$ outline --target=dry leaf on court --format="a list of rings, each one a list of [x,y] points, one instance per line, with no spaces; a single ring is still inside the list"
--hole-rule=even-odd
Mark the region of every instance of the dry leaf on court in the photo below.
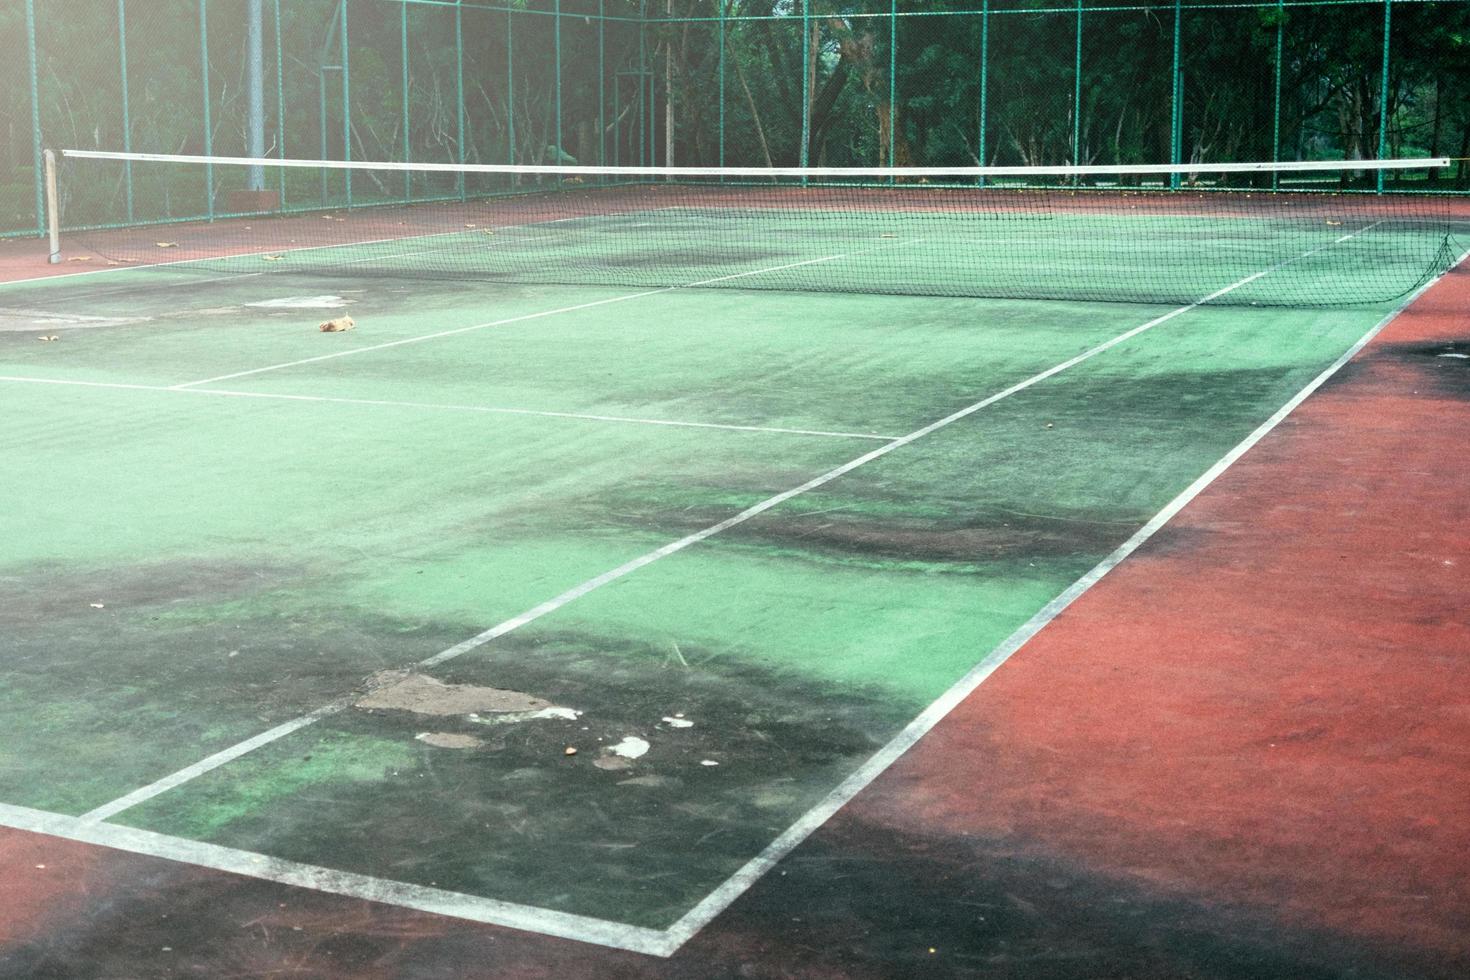
[[[157,242],[156,246],[160,248],[177,248],[178,244],[175,242]]]
[[[344,332],[355,328],[355,322],[352,317],[347,316],[337,318],[320,323],[318,329],[322,332]]]
[[[55,335],[43,335],[37,338],[41,342],[54,342],[60,339]]]
[[[279,255],[262,255],[263,260],[273,262],[282,260],[283,256]]]

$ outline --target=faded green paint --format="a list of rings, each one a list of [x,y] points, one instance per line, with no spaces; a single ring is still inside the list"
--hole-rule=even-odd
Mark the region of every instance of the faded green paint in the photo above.
[[[13,737],[0,750],[0,800],[78,814],[359,688],[372,672],[414,664],[650,550],[706,527],[882,445],[870,440],[477,413],[443,407],[479,405],[902,435],[1159,315],[1156,307],[709,291],[675,292],[230,380],[236,391],[425,403],[362,405],[6,382],[0,441],[18,504],[0,517],[0,625],[12,647],[0,670],[0,717]],[[442,680],[517,689],[585,713],[576,721],[503,726],[351,708],[122,815],[121,822],[331,867],[653,926],[670,924],[769,842],[1022,623],[1133,532],[1363,333],[1382,312],[1195,309],[1066,372],[573,602],[434,671]],[[166,385],[618,295],[610,291],[353,282],[357,332],[323,336],[311,316],[246,310],[249,299],[330,290],[286,277],[195,285],[175,273],[134,294],[105,294],[126,276],[6,291],[8,302],[156,317],[133,325],[68,330],[55,345],[0,332],[0,374]],[[633,733],[653,742],[651,754],[623,773],[593,767],[601,747]],[[428,747],[415,736],[439,730],[483,739],[469,752]],[[659,721],[679,711],[695,726],[681,731]]]

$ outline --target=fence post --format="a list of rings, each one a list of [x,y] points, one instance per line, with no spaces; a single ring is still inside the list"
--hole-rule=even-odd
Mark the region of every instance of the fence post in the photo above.
[[[561,165],[565,154],[563,143],[562,51],[561,45],[562,29],[561,6],[560,0],[554,0],[553,8],[554,62],[554,98],[556,159],[550,161],[555,165]]]
[[[981,40],[980,57],[978,153],[980,166],[986,165],[987,159],[986,147],[987,143],[988,83],[989,67],[988,63],[989,31],[989,0],[982,0],[981,11]],[[986,181],[983,175],[978,178],[978,186],[983,187]]]
[[[606,165],[606,39],[605,0],[598,0],[598,62],[599,68],[597,92],[598,96],[598,120],[597,165]],[[605,180],[605,176],[599,176],[599,184]]]
[[[1072,159],[1073,165],[1082,166],[1082,151],[1080,141],[1081,117],[1082,67],[1082,39],[1083,9],[1082,0],[1076,0],[1073,112]],[[1074,178],[1074,183],[1080,182],[1080,178]]]
[[[44,165],[41,129],[34,0],[25,0],[25,23],[27,34],[30,96],[31,100],[34,188],[34,202],[38,236],[45,237],[47,233],[47,223],[44,186]]]
[[[889,78],[888,84],[889,116],[887,158],[890,170],[896,166],[896,132],[899,121],[899,95],[897,81],[897,0],[891,0],[889,17],[890,37]],[[896,177],[890,173],[889,180],[890,185],[896,183]]]
[[[718,82],[719,109],[718,116],[718,165],[723,168],[726,164],[726,89],[727,85],[726,70],[726,6],[724,0],[717,1],[718,20],[718,41],[719,45]]]
[[[247,11],[246,79],[247,99],[247,156],[258,159],[265,155],[264,89],[263,39],[264,23],[263,0],[249,0]],[[262,165],[254,164],[248,168],[247,188],[251,191],[265,191],[265,174]]]
[[[407,0],[400,0],[400,40],[402,77],[401,94],[403,159],[405,163],[412,162],[412,148],[410,128],[411,122],[411,105],[410,101],[411,85],[410,54]],[[405,202],[411,201],[412,195],[412,171],[404,169],[404,194]]]
[[[198,0],[201,61],[201,76],[203,95],[203,120],[204,154],[212,157],[212,131],[210,77],[206,0]],[[212,220],[215,212],[214,201],[214,184],[213,163],[206,163],[205,171],[206,179],[206,208],[208,217]]]
[[[1181,163],[1182,147],[1182,132],[1183,96],[1181,50],[1181,35],[1182,9],[1181,0],[1174,0],[1173,46],[1172,54],[1170,117],[1170,163],[1176,167]],[[1169,185],[1172,190],[1178,190],[1181,186],[1180,174],[1176,171],[1170,175]]]
[[[281,0],[273,0],[273,17],[275,38],[277,99],[277,157],[283,161],[286,157],[286,126],[283,55],[283,42],[281,26]],[[279,176],[280,206],[284,208],[287,200],[286,187],[286,168],[280,167]]]
[[[1379,134],[1377,156],[1379,160],[1387,158],[1387,142],[1389,113],[1391,17],[1392,0],[1384,0],[1384,18],[1380,104]],[[1381,194],[1384,190],[1385,176],[1383,169],[1378,168],[1376,172],[1376,191]]]
[[[123,145],[124,152],[131,152],[130,100],[129,95],[125,0],[117,0],[118,45],[121,109],[122,113]],[[126,161],[124,165],[124,182],[126,215],[130,223],[134,218],[134,194],[132,161]]]
[[[506,15],[507,107],[507,135],[508,163],[514,165],[516,161],[516,136],[515,131],[514,76],[513,15],[512,9],[506,8]]]
[[[465,141],[466,137],[466,117],[464,99],[464,66],[462,0],[456,0],[454,11],[455,21],[456,87],[456,123],[457,161],[462,167],[466,161]],[[465,199],[467,191],[464,171],[460,170],[456,176],[457,191],[461,200]]]
[[[810,12],[811,0],[802,0],[802,97],[801,114],[802,118],[801,143],[799,150],[799,164],[803,169],[809,165],[809,158],[811,127],[813,56],[811,41],[811,21]],[[802,184],[806,184],[806,176],[802,177]]]
[[[340,11],[340,60],[342,84],[343,128],[344,141],[343,154],[344,163],[352,160],[351,140],[352,136],[350,83],[350,51],[347,0],[341,0]],[[346,205],[349,209],[353,206],[352,181],[352,173],[350,169],[344,169]]]
[[[1273,124],[1273,140],[1272,163],[1280,163],[1280,137],[1282,106],[1282,76],[1284,23],[1285,19],[1284,0],[1277,0],[1277,13],[1274,66]],[[1271,185],[1273,191],[1279,189],[1279,171],[1272,170]]]

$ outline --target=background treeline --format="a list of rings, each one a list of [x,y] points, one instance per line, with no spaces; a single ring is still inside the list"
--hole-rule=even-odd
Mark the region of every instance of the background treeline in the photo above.
[[[1386,111],[1383,103],[1384,1],[1180,3],[1176,93],[1176,5],[1087,1],[981,0],[902,0],[855,0],[500,0],[347,0],[344,59],[341,0],[263,0],[267,144],[270,155],[512,163],[662,163],[670,145],[676,162],[707,165],[968,165],[1373,158],[1382,140],[1389,156],[1470,156],[1470,1],[1393,0]],[[250,0],[33,0],[39,141],[44,146],[243,154],[247,129],[246,30]],[[35,230],[31,72],[25,0],[0,3],[0,232]],[[190,216],[205,211],[200,180],[143,168],[106,193],[111,218],[126,192],[152,216]],[[421,179],[416,184],[363,176],[358,194],[419,197],[455,192],[453,181]],[[1442,189],[1470,187],[1464,164],[1428,177]],[[313,176],[289,196],[338,194],[335,185]]]

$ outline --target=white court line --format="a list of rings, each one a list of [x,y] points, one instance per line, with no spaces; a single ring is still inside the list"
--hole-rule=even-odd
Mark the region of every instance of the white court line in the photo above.
[[[662,930],[624,925],[588,917],[419,886],[269,857],[261,854],[121,826],[100,824],[73,817],[0,803],[0,825],[18,829],[164,859],[308,889],[559,937],[664,957],[674,952]]]
[[[1339,369],[1432,283],[1425,283],[1351,348],[1111,555],[1035,615],[826,798],[670,928],[651,940],[647,929],[595,919],[596,931],[568,934],[563,913],[466,896],[454,896],[467,908],[447,914],[663,956],[671,955],[903,753],[1033,635],[1145,541]],[[1183,306],[991,396],[709,528],[651,552],[420,663],[429,666],[456,657],[631,572],[737,524],[986,407],[1083,362],[1143,332],[1329,246],[1322,246],[1241,280],[1187,306]],[[231,859],[205,864],[191,849],[210,846],[151,834],[153,850],[140,850],[133,829],[57,816],[56,822],[39,832],[259,877],[259,863],[290,864],[243,851],[228,852]],[[391,903],[418,886],[341,873],[325,891]],[[93,811],[113,815],[141,802],[217,767],[203,761]],[[209,758],[236,758],[272,740],[269,731]],[[341,708],[339,702],[275,728],[295,731]],[[17,808],[0,806],[0,823],[13,819]],[[1344,241],[1366,228],[1337,239]],[[537,925],[544,914],[548,927]]]
[[[15,383],[142,391],[220,397],[401,408],[541,417],[615,423],[752,432],[888,442],[899,437],[870,433],[854,433],[767,426],[729,424],[502,407],[380,399],[364,399],[343,397],[166,386],[0,375],[0,383]]]
[[[473,325],[282,363],[174,385],[175,389],[185,389],[338,358],[372,352],[542,318],[693,288],[837,260],[872,249],[864,249],[856,252],[837,254],[677,285],[657,288]]]

